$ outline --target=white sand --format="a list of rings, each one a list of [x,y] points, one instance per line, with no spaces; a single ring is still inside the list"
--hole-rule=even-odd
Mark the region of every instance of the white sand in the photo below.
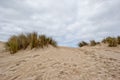
[[[120,47],[112,48],[110,48],[102,46],[89,47],[77,48],[73,48],[61,47],[55,48],[51,47],[43,49],[24,50],[17,53],[13,55],[10,55],[9,52],[5,52],[2,43],[0,43],[0,80],[120,80]]]

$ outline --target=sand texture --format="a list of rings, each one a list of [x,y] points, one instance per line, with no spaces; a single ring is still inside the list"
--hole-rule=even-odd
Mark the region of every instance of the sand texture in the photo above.
[[[120,47],[112,48],[101,46],[90,47],[76,48],[72,48],[62,47],[54,48],[50,46],[50,47],[43,49],[38,49],[28,50],[30,49],[20,51],[17,53],[13,55],[9,54],[9,52],[5,51],[3,43],[0,43],[0,80],[120,80]]]

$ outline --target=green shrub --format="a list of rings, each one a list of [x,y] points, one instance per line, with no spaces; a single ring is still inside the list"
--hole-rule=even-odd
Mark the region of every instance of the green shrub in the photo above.
[[[95,46],[97,43],[96,44],[95,40],[91,40],[90,42],[90,46]]]
[[[88,45],[88,43],[84,41],[81,42],[77,45],[80,47],[82,47]]]

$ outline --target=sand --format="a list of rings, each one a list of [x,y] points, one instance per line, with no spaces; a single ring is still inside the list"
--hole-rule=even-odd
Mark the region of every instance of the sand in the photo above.
[[[120,47],[112,48],[107,47],[103,46],[99,46],[91,47],[88,46],[80,48],[74,48],[62,47],[54,48],[50,46],[50,47],[44,49],[22,50],[17,53],[13,55],[9,54],[9,52],[5,51],[3,43],[0,43],[0,80],[120,80]]]

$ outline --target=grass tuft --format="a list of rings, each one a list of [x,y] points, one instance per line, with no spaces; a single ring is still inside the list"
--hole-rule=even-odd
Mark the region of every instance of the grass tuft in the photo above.
[[[41,48],[44,48],[46,46],[51,45],[55,47],[57,47],[57,42],[51,38],[49,37],[44,36],[46,35],[40,35],[39,38],[39,44]]]
[[[12,55],[13,54],[15,53],[19,50],[19,46],[18,37],[17,36],[12,36],[8,41],[6,44],[7,51],[8,49]]]
[[[116,38],[112,37],[108,37],[110,38],[107,38],[107,42],[109,47],[116,47],[117,46],[117,42]]]
[[[19,34],[21,35],[18,35],[18,39],[19,49],[26,49],[29,44],[28,41],[27,36],[23,34]]]
[[[81,42],[77,45],[80,47],[82,47],[88,45],[88,43],[84,41]]]
[[[108,37],[102,40],[104,41],[101,42],[107,43],[109,47],[116,47],[118,44],[117,38],[113,37]]]
[[[25,49],[26,49],[29,45],[31,49],[36,48],[40,48],[38,47],[43,48],[49,46],[47,45],[52,45],[53,47],[57,47],[57,42],[51,38],[49,37],[44,36],[46,35],[40,35],[40,36],[35,32],[31,33],[26,34],[28,35],[22,34],[21,34],[17,36],[11,36],[10,38],[6,43],[6,49],[10,51],[11,54],[13,54],[17,52],[18,50]]]
[[[36,48],[40,47],[39,46],[38,41],[38,34],[35,32],[34,32],[29,35],[31,36],[27,38],[29,39],[30,37],[30,44],[29,42],[31,49]]]
[[[90,42],[90,46],[95,46],[97,44],[95,40],[91,40]]]

